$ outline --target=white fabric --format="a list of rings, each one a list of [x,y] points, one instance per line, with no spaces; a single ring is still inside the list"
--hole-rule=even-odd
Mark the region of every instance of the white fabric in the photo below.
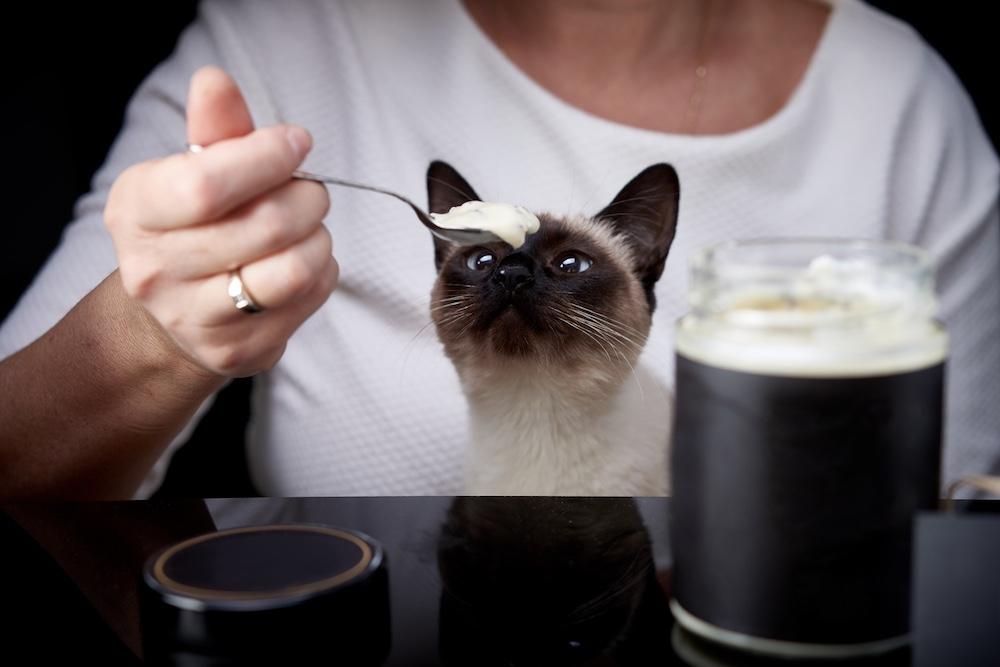
[[[670,161],[679,171],[682,189],[679,229],[658,293],[659,307],[644,362],[672,384],[671,325],[686,309],[687,259],[695,247],[735,237],[804,235],[889,238],[924,245],[938,261],[943,320],[953,335],[947,409],[946,482],[964,473],[995,471],[1000,459],[1000,299],[998,291],[998,163],[967,96],[945,64],[910,28],[856,0],[838,2],[804,78],[783,110],[759,126],[721,136],[680,136],[636,129],[591,116],[559,100],[521,73],[479,30],[456,0],[344,2],[206,2],[172,57],[149,77],[131,104],[123,130],[58,249],[0,331],[0,358],[33,341],[117,265],[100,216],[107,189],[118,173],[130,164],[181,149],[184,141],[183,108],[190,75],[196,67],[213,62],[233,73],[247,94],[257,123],[294,122],[311,129],[316,142],[305,169],[395,188],[419,202],[426,201],[424,173],[436,157],[455,164],[484,198],[560,213],[597,212],[636,173],[654,162]],[[248,447],[253,478],[270,495],[442,494],[459,492],[466,409],[455,374],[428,324],[428,296],[434,277],[431,238],[404,205],[376,195],[334,189],[328,219],[343,280],[331,299],[294,335],[279,366],[256,382]],[[162,464],[142,488],[145,495],[158,484]]]

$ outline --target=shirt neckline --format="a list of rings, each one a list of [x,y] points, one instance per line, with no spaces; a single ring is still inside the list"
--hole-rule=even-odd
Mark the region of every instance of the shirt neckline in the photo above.
[[[647,140],[665,141],[675,145],[688,145],[702,147],[750,142],[770,134],[799,115],[810,97],[809,93],[816,86],[825,64],[832,56],[836,35],[840,32],[845,6],[853,0],[818,0],[830,6],[830,14],[804,73],[786,102],[778,111],[759,123],[730,133],[697,135],[663,132],[634,126],[607,119],[570,104],[547,89],[514,64],[480,27],[468,12],[460,0],[450,0],[456,7],[461,29],[470,34],[482,54],[510,81],[526,94],[537,100],[554,113],[568,115],[601,131],[611,131]]]

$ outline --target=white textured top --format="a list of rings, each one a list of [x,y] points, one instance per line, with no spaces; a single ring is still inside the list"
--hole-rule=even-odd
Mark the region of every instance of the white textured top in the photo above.
[[[441,214],[431,213],[431,218],[438,226],[448,229],[467,229],[491,232],[515,248],[519,248],[524,244],[526,235],[539,231],[540,222],[536,216],[522,206],[493,202],[469,201],[450,209],[448,213]]]
[[[857,0],[838,1],[812,61],[789,102],[773,118],[745,130],[718,136],[672,135],[628,127],[590,115],[555,98],[514,66],[481,32],[456,0],[357,2],[208,1],[171,56],[136,92],[122,132],[57,250],[0,331],[0,358],[38,338],[116,266],[113,248],[100,220],[111,181],[130,164],[184,149],[184,108],[189,78],[198,66],[217,63],[237,77],[258,123],[297,122],[312,131],[316,145],[303,168],[394,188],[417,201],[426,201],[424,177],[431,159],[448,160],[487,200],[519,202],[533,211],[597,213],[642,168],[666,160],[679,172],[682,191],[677,235],[657,291],[658,309],[643,361],[672,385],[672,326],[686,309],[687,261],[694,248],[732,238],[799,235],[891,238],[924,246],[938,263],[942,318],[951,333],[945,478],[997,468],[1000,457],[1000,228],[997,217],[998,163],[966,94],[942,60],[908,27]],[[468,417],[456,374],[428,324],[429,295],[435,276],[431,237],[406,208],[386,197],[334,189],[328,219],[341,269],[341,284],[326,304],[295,333],[280,364],[256,381],[248,445],[251,471],[259,488],[268,495],[449,494],[459,491]],[[156,485],[162,460],[139,495]]]

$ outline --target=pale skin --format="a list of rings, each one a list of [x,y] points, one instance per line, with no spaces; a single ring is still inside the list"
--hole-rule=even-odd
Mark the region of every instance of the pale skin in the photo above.
[[[512,62],[543,87],[570,104],[602,118],[645,129],[673,133],[722,134],[738,131],[765,121],[783,107],[804,74],[830,13],[827,5],[800,0],[540,0],[513,3],[503,0],[462,0],[475,21]],[[686,120],[698,65],[707,64],[707,74],[696,125],[692,128]]]
[[[237,87],[222,70],[207,68],[194,73],[188,100],[188,141],[209,147],[200,154],[180,154],[134,166],[118,177],[109,194],[104,218],[119,258],[119,267],[39,340],[0,364],[0,499],[53,498],[131,498],[153,463],[206,399],[229,379],[269,370],[280,358],[291,335],[329,297],[339,277],[330,235],[322,222],[330,204],[322,186],[289,178],[312,146],[305,130],[287,125],[255,129]],[[520,69],[566,102],[609,120],[662,132],[729,133],[760,123],[782,108],[806,69],[829,12],[823,6],[799,0],[540,0],[512,3],[493,0],[465,0],[466,8],[482,29]],[[263,314],[238,313],[226,293],[229,272],[237,266]],[[695,66],[707,57],[709,70],[696,126],[689,127],[687,113]]]

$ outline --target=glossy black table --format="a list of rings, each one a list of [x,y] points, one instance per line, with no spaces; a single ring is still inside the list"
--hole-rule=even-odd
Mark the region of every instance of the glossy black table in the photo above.
[[[5,616],[0,663],[21,664],[13,655],[35,664],[68,664],[85,658],[101,665],[138,664],[141,650],[137,595],[142,564],[153,552],[189,536],[232,527],[276,523],[317,523],[360,530],[382,543],[388,556],[392,646],[384,665],[744,665],[789,664],[727,651],[695,638],[675,625],[668,609],[671,558],[668,531],[669,499],[513,498],[408,497],[382,498],[225,499],[6,505],[0,515],[0,537]],[[909,665],[914,661],[910,648],[850,665]]]

